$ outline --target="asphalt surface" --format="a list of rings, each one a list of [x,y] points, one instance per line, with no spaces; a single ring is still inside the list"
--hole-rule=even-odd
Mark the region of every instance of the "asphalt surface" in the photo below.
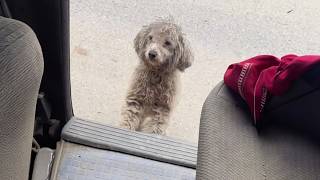
[[[120,116],[120,108],[126,93],[130,77],[138,60],[133,48],[133,39],[142,26],[162,17],[172,16],[177,24],[181,25],[185,34],[191,45],[195,56],[195,62],[182,76],[182,90],[181,99],[173,114],[167,135],[177,138],[196,143],[198,139],[198,131],[202,104],[212,88],[223,79],[223,74],[229,64],[260,54],[272,54],[278,56],[294,53],[299,55],[319,53],[320,43],[320,0],[303,1],[297,0],[249,0],[245,1],[233,0],[217,0],[213,1],[207,0],[177,0],[173,1],[165,0],[160,1],[142,0],[137,1],[101,0],[71,0],[70,10],[71,22],[71,71],[73,104],[75,116],[117,126]]]

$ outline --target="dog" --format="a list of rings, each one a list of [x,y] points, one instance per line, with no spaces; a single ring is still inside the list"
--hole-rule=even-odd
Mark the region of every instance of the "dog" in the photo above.
[[[178,92],[179,82],[179,74],[192,65],[194,59],[189,45],[182,32],[180,27],[171,21],[167,20],[160,20],[143,27],[134,40],[134,48],[140,60],[138,65],[135,70],[132,81],[127,94],[124,105],[121,112],[121,118],[120,127],[131,130],[149,133],[165,135],[169,122],[169,118],[173,108],[176,103],[176,97]]]

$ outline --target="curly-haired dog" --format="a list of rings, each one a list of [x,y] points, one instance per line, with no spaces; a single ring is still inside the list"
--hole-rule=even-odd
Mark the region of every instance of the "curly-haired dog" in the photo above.
[[[135,70],[132,83],[127,94],[125,104],[122,111],[122,120],[119,125],[127,129],[150,133],[161,134],[165,134],[165,132],[169,122],[169,117],[175,102],[175,98],[177,94],[178,87],[179,73],[182,72],[192,64],[193,56],[185,38],[184,38],[180,27],[169,21],[159,21],[143,27],[134,40],[134,48],[140,60],[138,67]]]

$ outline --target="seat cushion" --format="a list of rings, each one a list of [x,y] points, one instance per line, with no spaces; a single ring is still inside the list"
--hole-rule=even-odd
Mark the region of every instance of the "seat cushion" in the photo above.
[[[227,88],[223,83],[220,83],[209,95],[203,107],[200,124],[199,145],[198,154],[197,179],[252,179],[256,180],[263,179],[319,179],[320,157],[320,149],[317,143],[310,138],[299,133],[275,124],[272,124],[260,133],[258,133],[252,122],[248,109],[241,99]]]

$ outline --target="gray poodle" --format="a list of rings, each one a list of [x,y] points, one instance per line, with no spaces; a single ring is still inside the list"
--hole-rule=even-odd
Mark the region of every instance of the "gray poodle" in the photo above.
[[[134,48],[140,60],[133,76],[133,79],[127,94],[124,106],[121,113],[122,119],[120,123],[120,126],[127,129],[149,133],[164,134],[168,125],[170,114],[175,104],[179,85],[179,74],[192,65],[193,56],[185,38],[184,38],[180,27],[170,21],[162,20],[143,27],[134,40]]]

